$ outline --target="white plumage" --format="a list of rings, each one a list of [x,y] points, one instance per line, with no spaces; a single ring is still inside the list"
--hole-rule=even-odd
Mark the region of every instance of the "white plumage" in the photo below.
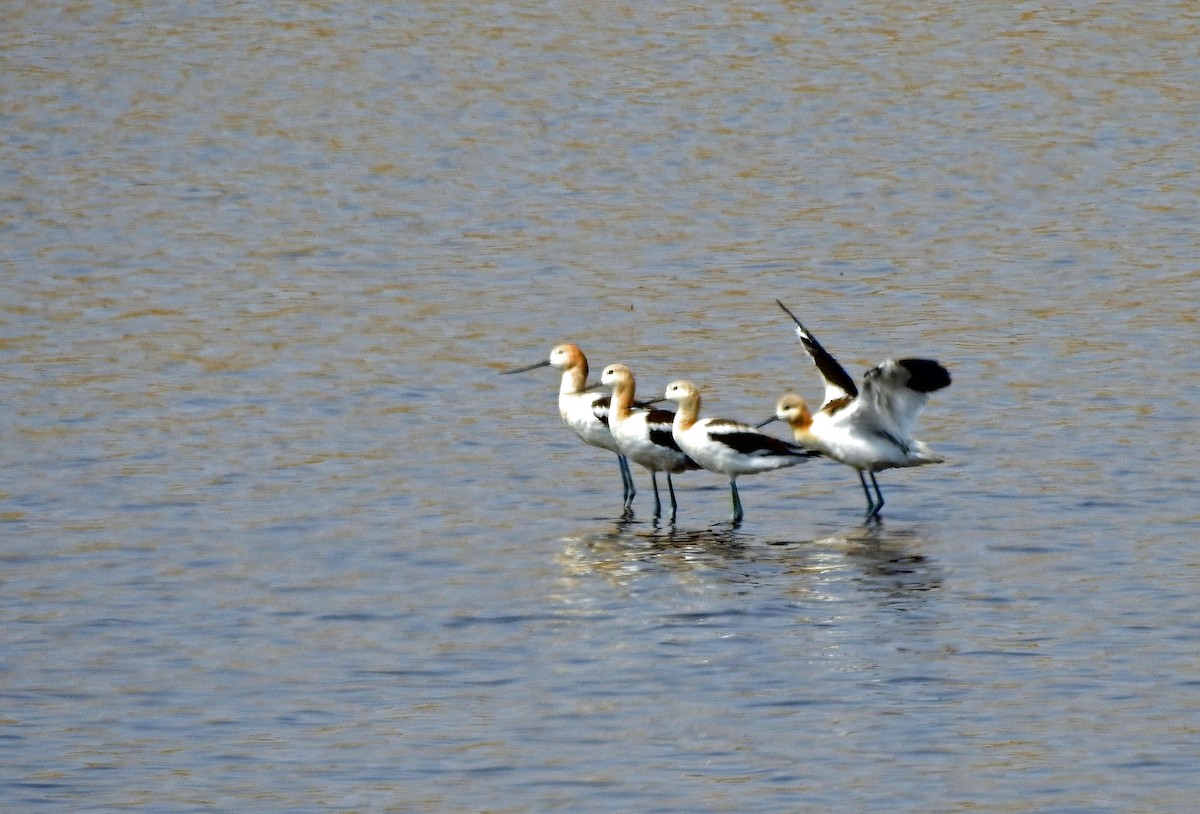
[[[611,451],[618,456],[623,486],[623,496],[627,506],[632,500],[636,491],[627,461],[612,435],[609,426],[610,395],[589,390],[586,382],[589,368],[585,354],[575,344],[563,343],[551,349],[548,359],[516,369],[502,372],[508,374],[518,373],[545,367],[552,367],[562,372],[559,391],[558,403],[561,419],[580,439],[590,445]]]
[[[611,432],[621,453],[631,460],[650,470],[655,498],[655,517],[661,515],[661,504],[657,487],[656,472],[666,472],[671,506],[671,518],[675,517],[677,506],[671,474],[699,468],[680,448],[672,434],[673,413],[665,410],[633,410],[636,382],[631,370],[626,365],[614,364],[606,367],[602,373],[601,384],[612,388],[608,419]]]
[[[739,475],[759,473],[795,465],[817,454],[759,431],[750,425],[732,420],[715,418],[698,419],[702,399],[698,390],[691,382],[675,381],[666,387],[665,398],[679,404],[672,428],[675,441],[690,458],[706,470],[725,475],[729,478],[733,508],[732,523],[737,526],[745,516],[735,481]]]
[[[917,466],[945,461],[923,442],[911,436],[915,420],[928,401],[930,394],[951,384],[950,373],[938,362],[927,359],[886,360],[865,373],[860,390],[849,375],[785,306],[776,302],[795,322],[797,335],[824,378],[825,396],[823,406],[813,415],[804,399],[794,394],[785,395],[777,402],[775,415],[760,425],[779,419],[790,424],[796,441],[805,448],[818,451],[857,470],[868,503],[867,518],[876,518],[885,503],[874,474],[888,468]],[[873,500],[864,475],[869,475],[875,491]]]

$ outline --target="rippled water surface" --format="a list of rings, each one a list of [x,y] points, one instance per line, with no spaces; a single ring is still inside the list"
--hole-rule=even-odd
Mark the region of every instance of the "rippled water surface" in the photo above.
[[[193,4],[52,2],[8,8],[0,46],[0,276],[0,807],[7,811],[801,812],[1187,812],[1200,796],[1200,480],[1197,476],[1200,104],[1200,17],[1190,4],[608,3]],[[645,396],[684,376],[702,387],[708,414],[762,420],[783,391],[822,392],[775,298],[784,300],[855,375],[887,356],[936,356],[955,376],[922,417],[919,433],[948,463],[883,475],[884,522],[866,527],[855,473],[828,461],[741,480],[747,522],[732,530],[724,480],[703,472],[679,476],[678,522],[654,522],[645,472],[632,517],[623,518],[614,456],[580,445],[556,417],[554,372],[497,375],[573,340],[600,366],[629,363]]]

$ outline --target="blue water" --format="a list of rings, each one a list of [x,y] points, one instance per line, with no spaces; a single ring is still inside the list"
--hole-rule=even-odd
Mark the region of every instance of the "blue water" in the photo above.
[[[732,3],[721,7],[407,4],[355,8],[48,4],[10,12],[0,104],[0,361],[5,377],[0,442],[0,807],[7,811],[777,812],[782,811],[1188,812],[1200,793],[1200,670],[1195,438],[1200,372],[1194,351],[1200,260],[1194,202],[1200,21],[1190,9]],[[644,472],[633,517],[623,518],[614,456],[582,446],[557,419],[554,372],[497,375],[574,340],[593,362],[630,364],[646,397],[681,377],[702,387],[705,414],[761,421],[782,392],[822,393],[775,297],[793,308],[854,376],[888,356],[934,356],[955,376],[922,416],[918,432],[948,463],[879,476],[887,501],[882,524],[867,526],[855,473],[825,460],[740,481],[746,523],[732,530],[725,480],[703,472],[680,475],[677,523],[655,522]]]

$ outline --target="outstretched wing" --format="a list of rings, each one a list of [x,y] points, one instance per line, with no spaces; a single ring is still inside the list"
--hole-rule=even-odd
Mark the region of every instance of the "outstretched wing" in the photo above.
[[[937,361],[925,359],[885,360],[864,375],[861,414],[871,413],[882,430],[895,430],[903,437],[909,437],[916,418],[927,403],[930,393],[949,386],[951,379],[949,372]]]
[[[796,326],[796,332],[807,352],[813,360],[825,381],[824,405],[839,399],[853,398],[858,395],[858,389],[853,379],[832,355],[828,353],[787,307],[777,298],[776,302],[783,311],[791,317]]]

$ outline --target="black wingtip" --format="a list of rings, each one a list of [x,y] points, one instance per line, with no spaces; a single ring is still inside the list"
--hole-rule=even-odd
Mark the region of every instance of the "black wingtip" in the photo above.
[[[827,383],[833,385],[852,397],[858,395],[857,387],[853,379],[804,326],[798,319],[780,300],[776,299],[777,304],[795,323],[797,327],[797,332],[804,347],[817,366]]]
[[[923,359],[903,359],[898,362],[909,374],[908,388],[917,392],[932,392],[949,386],[952,380],[949,371],[935,360]]]
[[[807,332],[807,330],[793,313],[777,298],[775,302],[795,323],[798,327]]]

